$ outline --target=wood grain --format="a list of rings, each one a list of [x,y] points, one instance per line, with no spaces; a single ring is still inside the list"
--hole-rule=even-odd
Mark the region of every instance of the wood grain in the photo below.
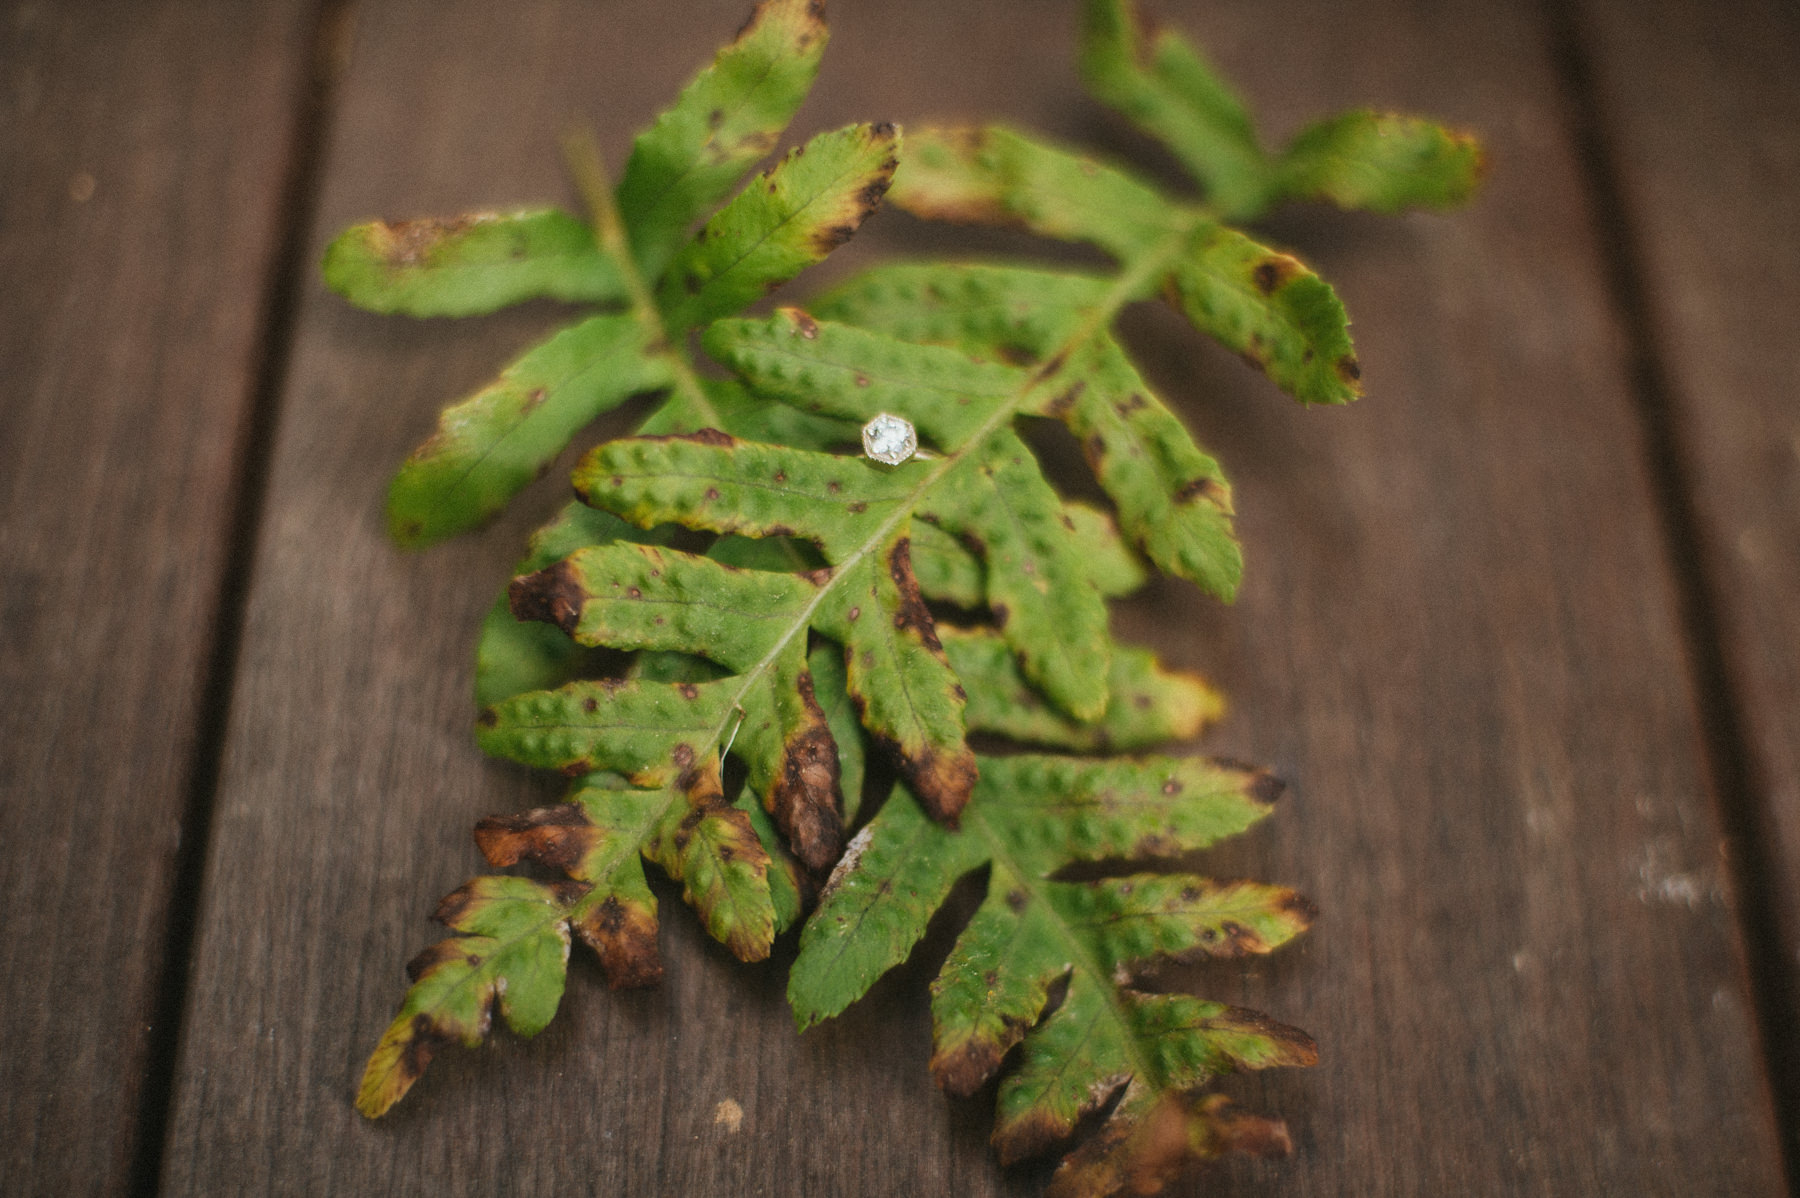
[[[1180,13],[1283,131],[1322,109],[1369,101],[1419,108],[1483,127],[1496,151],[1490,191],[1471,213],[1393,222],[1307,213],[1272,232],[1315,256],[1356,315],[1371,398],[1348,411],[1303,412],[1163,315],[1133,319],[1133,339],[1159,383],[1235,471],[1250,562],[1245,596],[1229,611],[1162,584],[1122,612],[1122,626],[1226,682],[1237,713],[1206,747],[1273,763],[1295,786],[1283,813],[1218,860],[1219,873],[1263,875],[1304,888],[1326,913],[1307,943],[1263,966],[1207,972],[1204,989],[1310,1028],[1325,1047],[1318,1069],[1232,1087],[1293,1125],[1296,1157],[1214,1170],[1205,1193],[1775,1194],[1779,1167],[1758,1068],[1672,605],[1617,334],[1537,10],[1461,2],[1424,14],[1395,0],[1342,23],[1333,5],[1245,2]],[[653,992],[613,996],[579,965],[559,1020],[538,1040],[445,1055],[393,1116],[371,1126],[349,1106],[359,1067],[401,993],[400,963],[433,935],[422,916],[478,866],[466,830],[478,815],[544,801],[555,784],[480,760],[469,739],[469,643],[528,526],[562,498],[544,488],[487,532],[418,558],[398,555],[380,534],[384,480],[443,400],[475,386],[558,315],[538,306],[482,321],[413,323],[356,315],[314,288],[302,308],[228,745],[165,1187],[169,1193],[1038,1193],[1042,1170],[998,1171],[985,1148],[991,1098],[949,1103],[928,1082],[924,985],[933,960],[915,961],[839,1022],[797,1038],[781,1001],[782,963],[741,969],[708,943],[665,888],[667,983]],[[372,6],[361,15],[314,241],[346,221],[562,197],[552,138],[568,114],[590,113],[611,156],[740,15],[737,4],[590,7],[544,0],[506,12],[469,1]],[[1128,150],[1139,145],[1079,99],[1070,58],[1072,13],[939,1],[838,9],[834,50],[801,126],[975,111]],[[884,216],[850,247],[855,261],[902,249],[1017,246]],[[744,1108],[735,1134],[713,1120],[725,1098]]]
[[[0,114],[0,380],[0,847],[0,1176],[6,1194],[121,1193],[126,1186],[170,905],[171,885],[227,548],[236,471],[257,362],[257,319],[274,253],[290,128],[308,36],[301,3],[7,5],[0,45],[5,87]]]
[[[1757,804],[1752,829],[1765,837],[1753,850],[1770,865],[1778,986],[1790,1003],[1800,1000],[1800,554],[1800,344],[1792,314],[1800,302],[1800,85],[1792,66],[1800,57],[1800,14],[1791,4],[1744,2],[1718,6],[1594,4],[1587,6],[1601,116],[1610,137],[1634,252],[1639,262],[1652,351],[1662,368],[1698,525],[1699,556],[1709,575],[1748,760],[1742,800]],[[1800,1010],[1785,1011],[1789,1085],[1800,1084]],[[1791,1130],[1790,1153],[1800,1153],[1800,1130]]]

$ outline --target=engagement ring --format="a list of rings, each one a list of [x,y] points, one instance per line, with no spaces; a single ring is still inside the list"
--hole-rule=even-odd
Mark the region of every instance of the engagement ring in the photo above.
[[[913,425],[903,418],[882,412],[872,419],[862,429],[862,440],[865,456],[875,461],[892,466],[901,464],[913,457],[918,450],[918,439]]]

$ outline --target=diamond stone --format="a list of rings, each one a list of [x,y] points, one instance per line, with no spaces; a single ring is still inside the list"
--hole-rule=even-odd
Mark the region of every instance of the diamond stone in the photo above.
[[[867,423],[862,430],[862,439],[865,455],[871,459],[889,465],[898,465],[910,459],[917,451],[918,441],[913,425],[903,418],[882,412]]]

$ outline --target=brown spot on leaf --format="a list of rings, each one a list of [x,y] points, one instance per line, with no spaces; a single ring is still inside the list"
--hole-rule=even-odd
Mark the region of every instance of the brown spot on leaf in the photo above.
[[[1182,485],[1175,493],[1174,498],[1177,503],[1186,503],[1202,498],[1213,500],[1220,488],[1216,480],[1205,477],[1198,477]]]
[[[1046,414],[1060,419],[1074,406],[1086,389],[1085,381],[1077,379],[1049,402],[1045,408]]]
[[[861,213],[860,219],[865,219],[878,207],[888,190],[898,163],[897,158],[890,156],[881,164],[878,175],[857,192],[856,202]],[[885,126],[891,135],[892,126]]]
[[[1033,375],[1033,381],[1041,381],[1059,372],[1066,363],[1068,356],[1068,351],[1064,349],[1045,360]]]
[[[457,1037],[440,1029],[428,1013],[421,1012],[415,1015],[409,1026],[409,1035],[403,1051],[395,1061],[394,1070],[403,1080],[400,1088],[404,1090],[420,1078],[438,1049],[454,1041]]]
[[[539,571],[514,578],[508,588],[510,607],[515,618],[524,621],[541,621],[553,624],[572,636],[579,623],[581,612],[589,596],[582,584],[579,570],[572,562],[565,560]]]
[[[1148,407],[1148,402],[1144,395],[1134,392],[1126,399],[1115,404],[1115,411],[1122,417],[1128,417],[1134,412]]]
[[[476,720],[477,725],[484,728],[491,728],[497,725],[499,720],[497,711],[492,707],[487,707],[481,711]]]
[[[1294,891],[1285,891],[1278,903],[1280,909],[1302,927],[1310,927],[1319,917],[1318,908],[1306,897]]]
[[[677,690],[685,699],[692,700],[697,698],[699,694],[698,688],[695,684],[686,682],[677,684]]]
[[[1302,271],[1302,265],[1291,256],[1278,254],[1262,259],[1252,269],[1251,276],[1254,286],[1265,296],[1271,295],[1287,281]]]
[[[559,880],[548,884],[554,902],[564,907],[571,906],[592,889],[592,884],[577,880]]]
[[[1069,1136],[1074,1130],[1074,1120],[1064,1118],[1046,1104],[1028,1109],[1027,1113],[1018,1119],[1001,1123],[994,1131],[991,1141],[1003,1166],[1044,1153]],[[1105,1082],[1099,1087],[1100,1097],[1082,1105],[1087,1110],[1104,1102],[1125,1078]]]
[[[844,223],[835,225],[824,226],[813,230],[809,239],[809,247],[813,254],[820,257],[827,255],[848,241],[856,233],[857,225],[853,223]]]
[[[867,376],[860,373],[854,376],[854,384],[859,387],[868,387],[871,383],[871,379]]]
[[[999,1067],[1006,1051],[1018,1037],[1014,1037],[999,1043],[987,1038],[972,1038],[935,1052],[930,1061],[930,1069],[940,1087],[948,1093],[961,1097],[973,1095]],[[1008,1019],[1005,1025],[1010,1032],[1014,1021]]]
[[[961,810],[966,805],[978,776],[978,769],[974,753],[964,743],[948,753],[926,745],[910,757],[896,753],[898,767],[910,788],[932,818],[954,827]]]
[[[815,340],[819,332],[818,322],[809,314],[797,308],[782,309],[782,313],[788,317],[802,337],[809,340]]]
[[[863,501],[856,501],[847,505],[848,512],[852,514],[861,514],[867,510],[867,503]]]
[[[1161,788],[1161,793],[1167,796],[1173,796],[1180,793],[1184,789],[1183,784],[1178,778],[1171,777],[1164,782]]]
[[[692,746],[684,741],[676,745],[671,754],[672,760],[678,769],[685,771],[691,767],[695,759],[695,752]]]
[[[580,808],[572,804],[561,803],[516,814],[489,816],[475,825],[474,836],[478,848],[491,865],[502,867],[528,861],[566,873],[573,873],[583,860],[604,838],[603,830],[589,822]]]
[[[777,470],[773,477],[773,481],[777,483],[785,483],[787,480],[787,476],[784,470]]]
[[[529,392],[525,398],[525,402],[522,409],[522,413],[528,413],[542,404],[547,396],[547,390],[541,386]]]
[[[899,602],[895,617],[895,628],[916,631],[926,647],[941,658],[942,647],[935,630],[935,623],[924,603],[910,560],[910,537],[897,538],[888,555],[888,572],[899,594]]]
[[[680,440],[713,447],[730,448],[738,443],[736,439],[719,429],[708,427],[690,432],[655,436],[647,436],[640,439],[647,441],[671,441]]]
[[[1317,1045],[1310,1035],[1300,1029],[1281,1023],[1262,1012],[1247,1008],[1230,1006],[1214,1017],[1215,1022],[1243,1030],[1248,1030],[1273,1042],[1279,1049],[1275,1059],[1268,1061],[1271,1066],[1309,1067],[1317,1064]]]
[[[991,602],[990,608],[995,626],[1003,630],[1007,625],[1010,618],[1010,609],[1007,604],[1000,602]]]
[[[637,903],[622,901],[616,896],[609,896],[575,924],[574,931],[599,957],[610,987],[617,989],[650,986],[661,980],[663,972],[657,941],[657,922],[653,911]]]
[[[704,494],[704,499],[709,502],[713,502],[721,499],[721,493],[717,487],[709,487]]]
[[[486,219],[478,214],[447,219],[429,218],[375,224],[371,231],[371,244],[388,269],[412,268],[425,264],[440,245]]]
[[[708,812],[703,808],[692,808],[680,821],[672,838],[677,854],[685,854],[694,832],[707,816]]]
[[[462,958],[464,938],[452,938],[435,943],[422,950],[406,963],[405,970],[410,981],[416,982],[430,974],[447,963]]]
[[[842,488],[841,483],[835,480],[831,480],[827,482],[827,489],[829,493],[836,494],[840,492]]]
[[[435,921],[453,928],[466,916],[471,908],[480,904],[475,883],[469,883],[445,896],[439,902],[432,917]]]
[[[1029,896],[1023,889],[1015,888],[1006,893],[1004,900],[1009,909],[1016,914],[1022,912],[1029,902]]]
[[[1251,796],[1264,803],[1275,803],[1285,791],[1287,784],[1274,775],[1262,770],[1255,770],[1247,789]]]
[[[787,732],[781,751],[781,760],[767,799],[768,810],[785,835],[796,857],[812,871],[825,871],[836,861],[843,851],[844,833],[841,811],[840,768],[836,745],[816,696],[811,672],[802,670],[796,684],[803,709],[800,726]]]
[[[1254,929],[1234,920],[1224,920],[1217,929],[1223,938],[1223,943],[1214,944],[1210,951],[1214,957],[1229,958],[1265,954],[1270,951],[1270,946]]]
[[[1335,364],[1336,372],[1344,382],[1353,384],[1360,380],[1361,375],[1360,364],[1354,355],[1347,354],[1337,360]]]

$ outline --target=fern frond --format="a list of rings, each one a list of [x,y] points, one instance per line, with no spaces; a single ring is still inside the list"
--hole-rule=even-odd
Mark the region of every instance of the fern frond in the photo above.
[[[539,296],[622,308],[581,321],[523,353],[494,383],[444,410],[436,430],[402,465],[389,494],[389,532],[402,546],[421,547],[481,524],[538,475],[581,427],[635,395],[662,390],[689,427],[718,426],[724,417],[695,374],[685,341],[689,330],[750,303],[841,245],[879,203],[897,166],[898,131],[888,125],[858,125],[819,135],[751,182],[690,237],[691,226],[729,196],[751,166],[769,153],[811,87],[827,37],[821,7],[806,0],[764,0],[741,32],[637,140],[617,190],[608,185],[588,147],[578,145],[570,162],[594,212],[592,224],[554,209],[351,227],[326,250],[325,280],[351,301],[374,310],[419,315],[469,315]]]
[[[1124,1091],[1098,1135],[1063,1162],[1051,1193],[1109,1193],[1130,1177],[1160,1184],[1179,1166],[1238,1145],[1250,1124],[1235,1123],[1196,1092],[1230,1070],[1313,1064],[1317,1051],[1307,1035],[1254,1012],[1178,994],[1150,994],[1131,985],[1143,969],[1173,959],[1231,958],[1270,952],[1307,928],[1311,905],[1287,888],[1174,873],[1139,873],[1084,882],[1059,881],[1058,871],[1077,862],[1135,862],[1201,850],[1263,819],[1280,787],[1260,771],[1191,759],[1104,760],[1020,756],[982,760],[982,779],[956,831],[928,819],[903,789],[896,792],[852,845],[804,929],[788,991],[801,1028],[837,1014],[907,955],[959,878],[986,866],[986,896],[932,984],[933,1072],[944,1089],[963,1096],[981,1088],[1018,1044],[1018,1063],[1001,1082],[994,1142],[1004,1162],[1039,1154],[1070,1135],[1079,1120]],[[1277,1122],[1257,1122],[1270,1139],[1285,1139]],[[1059,984],[1067,986],[1053,1010],[1049,998]]]

